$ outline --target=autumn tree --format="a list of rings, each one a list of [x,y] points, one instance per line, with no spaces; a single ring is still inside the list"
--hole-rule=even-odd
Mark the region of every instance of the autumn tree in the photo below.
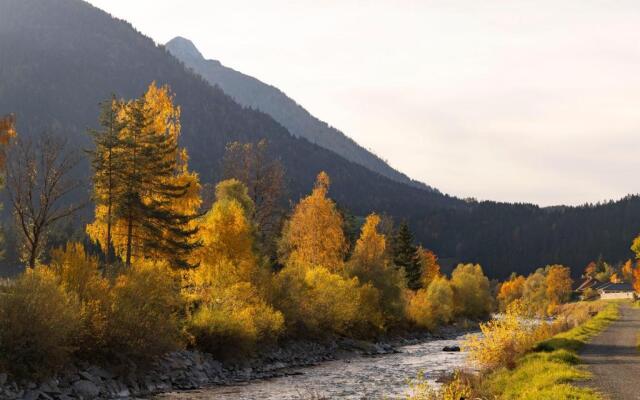
[[[448,323],[454,318],[454,293],[450,283],[444,276],[438,276],[429,283],[428,287],[420,289],[414,294],[410,296],[407,311],[408,318],[417,325],[432,330],[436,329],[440,325]]]
[[[254,206],[245,185],[236,179],[230,179],[217,184],[215,191],[215,202],[207,213],[197,220],[198,228],[197,235],[202,245],[192,253],[193,263],[199,266],[188,273],[189,286],[187,293],[194,305],[193,315],[188,322],[189,330],[201,347],[220,356],[253,350],[258,342],[276,338],[284,328],[284,317],[267,302],[266,294],[270,272],[260,266],[254,250],[255,230],[251,218]]]
[[[393,261],[396,266],[404,269],[408,288],[415,290],[419,289],[421,286],[420,280],[422,273],[417,254],[417,249],[413,242],[413,236],[405,220],[403,221],[394,236],[393,241]]]
[[[636,265],[632,272],[632,278],[633,286],[636,292],[640,292],[640,263],[636,263]],[[640,260],[640,235],[633,240],[632,244],[631,249],[635,254],[637,260]]]
[[[71,216],[84,205],[84,201],[72,205],[68,198],[82,187],[82,182],[72,176],[81,159],[80,154],[76,151],[68,149],[66,140],[45,133],[35,140],[23,138],[18,140],[8,158],[7,169],[7,179],[9,198],[21,238],[21,257],[31,269],[35,267],[46,247],[49,234],[56,223]]]
[[[547,288],[545,270],[541,268],[539,268],[527,277],[523,289],[523,305],[524,303],[531,316],[545,316],[547,312],[549,301],[547,294]]]
[[[157,87],[153,82],[142,97],[125,103],[121,106],[117,116],[119,129],[115,152],[119,158],[113,192],[112,221],[105,216],[109,209],[103,204],[97,204],[95,221],[87,227],[87,232],[92,239],[101,244],[103,251],[108,252],[109,244],[103,242],[110,226],[114,252],[125,260],[125,266],[130,266],[134,257],[168,261],[172,267],[191,267],[188,262],[189,254],[198,244],[194,237],[196,230],[194,220],[201,202],[199,180],[197,174],[188,171],[188,157],[185,150],[179,148],[178,143],[180,132],[180,109],[173,104],[173,98],[167,86]],[[103,162],[98,162],[96,174],[107,175]]]
[[[525,276],[517,275],[513,274],[509,279],[505,281],[501,284],[497,295],[497,299],[500,306],[501,311],[505,311],[508,305],[514,301],[523,298],[526,280]]]
[[[634,266],[633,261],[629,259],[623,264],[621,268],[621,272],[622,278],[624,282],[632,283],[633,281],[633,276]]]
[[[435,253],[422,247],[418,247],[417,252],[418,262],[420,266],[422,273],[420,281],[422,288],[427,288],[432,281],[441,275],[440,269],[440,265],[438,263],[438,259]]]
[[[329,177],[325,172],[321,172],[317,177],[314,188],[311,194],[303,199],[297,204],[289,221],[285,223],[279,249],[282,264],[298,262],[315,265],[322,265],[334,272],[341,270],[347,247],[342,225],[342,220],[334,202],[327,197],[330,182]]]
[[[249,216],[257,228],[257,240],[262,252],[276,258],[277,237],[282,227],[283,212],[282,205],[282,199],[285,187],[284,180],[284,168],[281,162],[270,154],[267,141],[263,139],[255,143],[248,143],[232,142],[227,145],[223,161],[223,175],[224,179],[234,178],[244,183],[248,190],[248,194],[254,204],[254,209]]]
[[[481,265],[465,264],[460,264],[453,271],[451,277],[451,284],[454,294],[455,314],[469,318],[478,318],[487,317],[493,308],[493,302],[489,280],[484,274]]]
[[[569,268],[559,265],[553,265],[548,267],[547,266],[546,285],[546,293],[550,303],[550,308],[568,301],[571,294],[573,281],[572,281]]]
[[[387,244],[386,237],[378,231],[380,216],[371,213],[366,219],[361,229],[361,236],[357,239],[353,253],[346,267],[348,274],[358,278],[361,283],[371,283],[380,293],[381,303],[377,306],[382,309],[387,321],[399,320],[403,316],[404,301],[403,297],[405,286],[404,277],[401,271],[393,267],[388,259],[386,250]]]

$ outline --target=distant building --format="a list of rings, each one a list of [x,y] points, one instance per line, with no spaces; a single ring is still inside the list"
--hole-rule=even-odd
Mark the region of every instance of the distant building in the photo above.
[[[596,289],[600,295],[600,299],[635,299],[636,295],[635,291],[632,285],[628,283],[605,283],[598,286]]]

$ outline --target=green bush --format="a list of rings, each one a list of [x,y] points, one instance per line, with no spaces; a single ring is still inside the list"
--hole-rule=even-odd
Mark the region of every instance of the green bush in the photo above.
[[[75,350],[74,343],[80,329],[79,312],[79,303],[76,296],[70,294],[59,285],[57,276],[49,269],[41,267],[34,270],[28,270],[13,283],[2,291],[0,302],[0,360],[1,368],[18,376],[35,375],[41,376],[63,366],[69,359]]]

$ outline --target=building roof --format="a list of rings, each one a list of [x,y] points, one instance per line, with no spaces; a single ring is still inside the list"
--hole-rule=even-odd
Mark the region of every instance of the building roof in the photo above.
[[[633,287],[630,283],[606,283],[602,285],[600,285],[596,288],[597,290],[605,293],[610,292],[633,292],[635,291]]]

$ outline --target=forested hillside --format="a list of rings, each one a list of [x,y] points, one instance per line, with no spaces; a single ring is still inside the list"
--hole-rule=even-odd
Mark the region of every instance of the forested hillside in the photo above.
[[[189,68],[201,76],[210,83],[218,86],[240,104],[263,111],[271,116],[278,122],[288,129],[291,134],[304,138],[336,153],[349,160],[396,181],[409,184],[420,188],[434,190],[421,182],[414,181],[402,173],[392,168],[384,161],[364,148],[341,132],[315,117],[280,90],[257,79],[225,66],[218,61],[205,59],[192,42],[182,37],[177,37],[168,42],[165,46],[168,51],[182,61]]]
[[[154,80],[159,85],[168,84],[175,95],[175,103],[181,107],[181,130],[180,145],[186,148],[190,157],[189,166],[199,174],[202,183],[213,183],[222,177],[221,160],[229,141],[254,142],[267,138],[271,152],[282,161],[288,198],[295,202],[311,187],[319,171],[326,170],[332,179],[331,194],[339,206],[355,215],[364,216],[372,212],[389,214],[398,222],[406,220],[415,234],[416,241],[437,252],[441,259],[480,262],[490,277],[505,277],[513,271],[524,273],[550,263],[563,263],[578,271],[589,261],[601,255],[612,262],[629,258],[629,243],[640,229],[640,199],[631,196],[618,202],[588,207],[546,209],[531,205],[465,201],[391,180],[308,141],[294,136],[267,114],[238,105],[219,88],[211,86],[150,39],[137,32],[126,22],[118,20],[80,0],[3,0],[0,4],[0,114],[16,113],[19,134],[26,137],[46,131],[66,135],[75,146],[89,149],[91,141],[85,129],[97,126],[96,111],[99,103],[113,95],[127,99],[139,97]],[[87,178],[90,168],[84,168]]]

